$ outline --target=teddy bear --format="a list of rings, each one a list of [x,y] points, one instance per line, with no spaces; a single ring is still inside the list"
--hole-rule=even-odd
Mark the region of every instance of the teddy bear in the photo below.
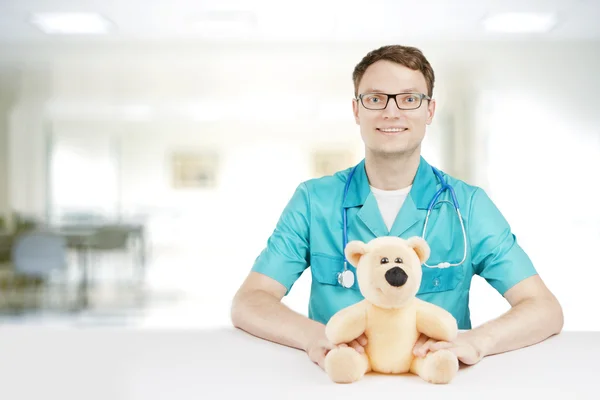
[[[412,373],[431,383],[440,384],[450,383],[457,373],[459,365],[456,355],[447,349],[430,352],[424,357],[413,356],[413,348],[421,333],[439,341],[452,341],[458,334],[457,321],[449,312],[438,306],[415,297],[421,285],[422,272],[421,265],[429,259],[430,251],[428,243],[418,235],[405,240],[397,237],[386,236],[373,239],[367,243],[355,240],[348,243],[345,252],[347,261],[355,267],[359,287],[364,300],[340,310],[327,322],[325,329],[328,340],[336,345],[350,342],[364,333],[368,341],[363,354],[348,346],[340,346],[328,352],[324,362],[325,370],[331,380],[337,383],[351,383],[359,380],[370,371],[388,374]]]

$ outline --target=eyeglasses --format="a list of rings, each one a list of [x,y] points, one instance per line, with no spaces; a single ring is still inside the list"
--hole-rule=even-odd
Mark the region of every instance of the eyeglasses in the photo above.
[[[402,110],[411,110],[418,109],[421,105],[424,99],[431,100],[431,97],[421,93],[401,93],[395,94],[373,93],[365,93],[358,96],[362,104],[366,109],[373,110],[382,110],[386,108],[390,99],[393,98],[398,108]]]

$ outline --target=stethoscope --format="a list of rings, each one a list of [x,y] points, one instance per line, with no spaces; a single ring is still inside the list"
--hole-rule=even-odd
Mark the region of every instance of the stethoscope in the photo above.
[[[464,251],[462,260],[458,263],[442,262],[434,266],[423,263],[427,268],[446,268],[462,265],[466,259],[467,253],[467,238],[462,215],[460,211],[459,204],[453,187],[446,182],[440,172],[436,168],[432,166],[432,170],[441,183],[441,187],[436,193],[429,203],[421,237],[425,239],[427,227],[432,209],[436,207],[437,204],[446,203],[453,205],[461,226],[463,238],[463,247]],[[343,241],[344,265],[344,270],[338,273],[338,283],[345,288],[349,288],[353,286],[355,281],[354,273],[348,269],[348,262],[345,256],[344,250],[348,244],[347,221],[347,209],[342,206],[343,232]],[[343,198],[343,203],[345,202],[352,178],[358,166],[357,164],[351,171],[346,182]],[[451,193],[452,201],[446,200],[436,202],[446,189]]]

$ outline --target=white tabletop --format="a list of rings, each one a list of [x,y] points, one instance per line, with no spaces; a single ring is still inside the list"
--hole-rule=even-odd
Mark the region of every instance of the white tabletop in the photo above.
[[[485,358],[477,365],[461,369],[453,382],[448,385],[431,385],[412,375],[392,376],[369,374],[356,384],[334,385],[320,368],[310,362],[305,353],[257,338],[235,329],[173,331],[122,329],[64,329],[13,327],[0,327],[0,392],[3,399],[144,399],[252,399],[339,399],[432,399],[435,394],[441,399],[543,399],[547,398],[572,399],[598,399],[598,384],[600,377],[600,332],[565,332],[540,344],[517,351]]]

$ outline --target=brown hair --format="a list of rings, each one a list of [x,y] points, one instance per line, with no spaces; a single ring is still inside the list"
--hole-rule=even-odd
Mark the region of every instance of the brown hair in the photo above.
[[[435,78],[433,70],[428,61],[420,50],[414,47],[395,45],[389,45],[370,51],[356,66],[353,72],[352,79],[353,77],[355,95],[356,97],[360,82],[367,68],[374,63],[381,60],[385,60],[397,63],[413,70],[418,70],[424,75],[427,85],[428,91],[427,95],[432,96]]]

